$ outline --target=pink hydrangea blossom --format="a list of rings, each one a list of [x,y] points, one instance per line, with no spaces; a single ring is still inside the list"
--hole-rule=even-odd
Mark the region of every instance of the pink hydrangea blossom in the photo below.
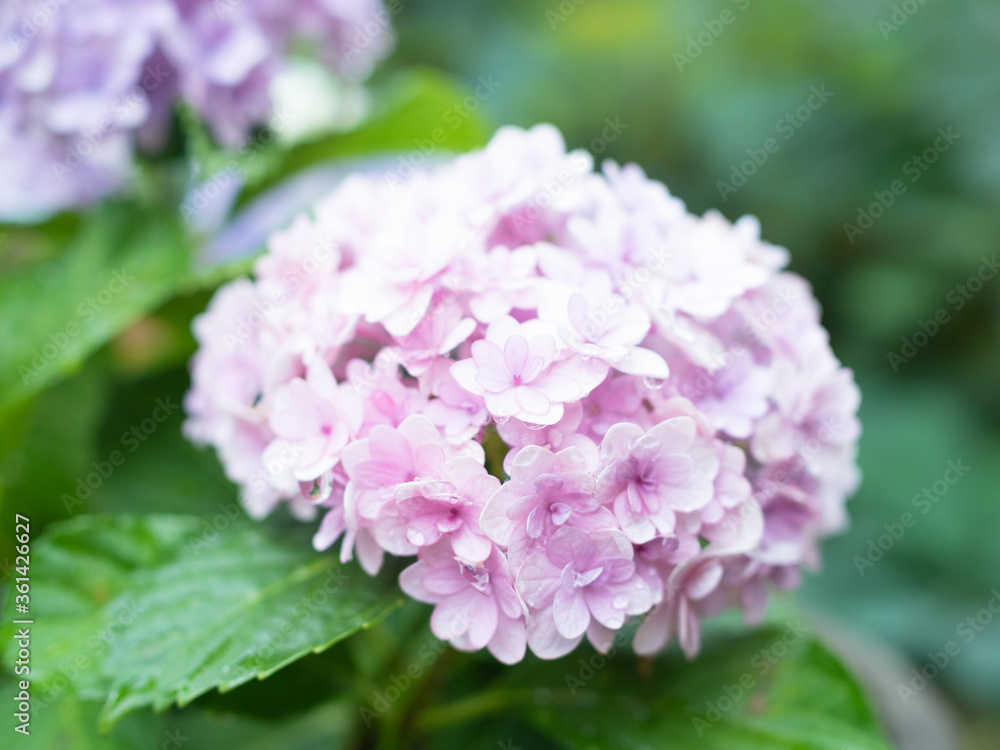
[[[566,525],[555,532],[544,549],[534,553],[526,559],[517,576],[519,589],[527,605],[539,614],[530,618],[528,636],[533,652],[544,658],[551,658],[570,651],[585,633],[594,632],[593,643],[599,647],[607,643],[605,629],[613,631],[621,627],[629,616],[648,611],[655,597],[645,580],[635,572],[633,544],[618,530],[602,529],[589,532]]]
[[[512,475],[514,462],[518,457],[522,449],[530,445],[542,447],[552,452],[562,452],[571,447],[582,455],[584,464],[591,472],[599,466],[599,453],[597,444],[581,431],[583,424],[583,409],[580,402],[570,405],[566,408],[563,418],[553,425],[543,426],[528,424],[516,419],[498,423],[496,428],[499,435],[510,449],[504,459],[503,469],[508,475]]]
[[[426,380],[434,398],[424,406],[422,412],[438,426],[449,440],[459,440],[474,437],[489,419],[484,400],[461,387],[450,373],[449,364],[445,362],[438,362],[434,371]]]
[[[560,303],[546,305],[544,300],[539,306],[540,317],[558,324],[559,339],[585,359],[596,359],[621,372],[653,378],[667,378],[670,369],[662,356],[651,350],[640,346],[651,329],[650,317],[641,307],[627,304],[623,298],[609,294],[601,306],[593,306],[581,292],[573,291],[567,299],[562,299]]]
[[[440,478],[448,457],[458,457],[460,451],[447,445],[437,429],[429,419],[419,414],[408,417],[395,429],[384,425],[376,425],[367,438],[357,440],[345,448],[342,458],[344,469],[349,479],[345,492],[345,506],[349,517],[369,529],[380,546],[392,554],[401,555],[415,554],[417,546],[409,539],[407,519],[400,513],[395,500],[399,486],[417,481]],[[475,443],[469,443],[461,449],[465,454],[476,456]],[[479,447],[477,458],[482,465],[482,449]]]
[[[717,590],[724,573],[723,559],[712,551],[695,557],[676,566],[665,581],[666,592],[663,601],[655,607],[637,632],[634,647],[638,653],[647,654],[658,652],[675,634],[686,655],[691,658],[698,652],[700,644],[700,628],[697,612],[698,603]]]
[[[452,365],[451,372],[462,387],[474,394],[483,396],[488,410],[494,417],[505,418],[516,417],[530,423],[549,425],[558,422],[564,414],[564,403],[576,401],[603,381],[607,369],[580,356],[557,361],[556,340],[536,320],[521,324],[507,315],[490,324],[483,339],[473,342],[470,357]]]
[[[528,551],[544,545],[561,526],[570,525],[592,530],[615,528],[614,516],[601,503],[596,493],[597,486],[594,475],[588,470],[584,455],[573,447],[555,454],[541,446],[528,446],[519,453],[512,466],[511,479],[500,487],[484,507],[480,522],[481,527],[496,543],[509,548],[512,559],[522,560]]]
[[[616,517],[631,541],[641,543],[649,541],[657,535],[669,535],[674,532],[676,513],[696,511],[708,505],[714,494],[714,480],[720,463],[712,444],[698,436],[695,420],[682,416],[665,420],[647,431],[636,425],[625,422],[617,424],[609,430],[601,445],[602,461],[605,467],[600,476],[600,495],[614,510]]]
[[[519,661],[528,647],[541,658],[557,658],[586,638],[599,650],[610,649],[617,629],[644,615],[633,647],[652,654],[676,639],[689,657],[699,648],[701,620],[728,606],[741,607],[748,622],[761,617],[769,589],[797,586],[801,567],[819,564],[819,540],[846,524],[845,501],[857,485],[858,393],[852,374],[835,359],[807,283],[783,270],[788,252],[761,241],[758,222],[748,217],[731,224],[715,212],[699,218],[634,165],[607,164],[596,174],[586,153],[567,152],[556,129],[543,125],[527,131],[504,127],[485,149],[396,180],[354,174],[307,215],[272,237],[267,254],[254,265],[255,278],[223,286],[194,327],[200,347],[192,363],[186,435],[215,448],[249,511],[259,518],[285,502],[296,517],[318,524],[312,544],[322,551],[339,542],[339,556],[376,575],[387,554],[419,558],[399,578],[404,592],[433,606],[433,633],[462,650],[488,649],[504,663]],[[306,264],[319,247],[329,262]]]
[[[500,661],[510,664],[520,661],[525,654],[526,638],[523,603],[515,590],[505,556],[494,546],[483,562],[475,563],[456,556],[449,545],[440,543],[421,550],[418,561],[400,574],[400,585],[404,592],[417,600],[436,605],[431,618],[431,627],[437,637],[449,641],[458,649],[471,651],[486,647]]]
[[[276,392],[268,422],[277,437],[295,445],[297,456],[293,473],[298,481],[311,480],[334,468],[342,450],[359,432],[362,424],[363,404],[357,393],[347,385],[338,385],[326,363],[318,360],[309,366],[306,378],[294,378]]]
[[[482,464],[472,458],[454,460],[444,470],[445,479],[418,479],[398,485],[395,494],[399,514],[405,519],[407,541],[418,547],[429,546],[446,534],[456,555],[468,561],[482,562],[490,553],[494,543],[480,530],[479,521],[485,502],[499,489],[500,481],[487,473]]]

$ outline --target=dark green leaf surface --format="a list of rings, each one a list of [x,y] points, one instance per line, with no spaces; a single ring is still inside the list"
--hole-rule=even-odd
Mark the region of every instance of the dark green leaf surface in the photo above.
[[[54,697],[66,692],[108,696],[101,719],[107,728],[132,709],[148,705],[160,710],[175,702],[182,705],[213,688],[228,690],[256,677],[263,678],[305,654],[320,651],[377,620],[398,604],[398,595],[392,583],[370,578],[353,565],[342,566],[333,554],[318,555],[303,537],[278,541],[256,525],[207,521],[196,516],[86,516],[53,527],[34,548],[32,614],[35,619],[33,670]]]
[[[123,629],[135,621],[134,593],[130,591],[133,574],[140,569],[167,564],[182,550],[188,536],[198,532],[197,518],[164,516],[149,518],[122,516],[111,518],[84,516],[54,525],[43,535],[32,541],[30,560],[30,617],[35,621],[31,628],[31,677],[36,697],[46,701],[68,694],[101,699],[106,693],[100,664]],[[5,665],[10,669],[15,646],[10,637],[14,617],[12,596],[5,605],[1,646]]]
[[[810,637],[788,627],[768,627],[754,633],[713,639],[693,663],[673,654],[649,663],[622,649],[609,660],[587,649],[552,663],[529,662],[506,673],[497,688],[443,707],[430,708],[423,717],[425,726],[450,725],[465,718],[478,720],[482,714],[502,713],[522,715],[556,741],[573,750],[802,750],[887,750],[861,691],[836,658]]]
[[[184,743],[176,743],[176,722],[170,722],[149,712],[129,716],[110,733],[100,733],[97,720],[101,707],[99,703],[82,701],[66,696],[49,706],[40,707],[37,702],[33,702],[27,736],[13,731],[13,727],[20,723],[8,716],[2,724],[6,738],[3,747],[21,750],[179,750]],[[16,689],[13,683],[7,683],[0,690],[5,706],[12,704]]]
[[[169,210],[141,211],[129,206],[111,205],[102,207],[82,224],[79,233],[62,254],[45,262],[0,277],[0,319],[7,323],[0,339],[0,411],[10,407],[64,375],[73,372],[94,351],[143,314],[157,307],[177,291],[189,272],[189,247],[178,222]]]
[[[36,537],[47,522],[66,518],[70,513],[79,511],[75,497],[77,493],[86,495],[93,491],[84,481],[95,469],[91,463],[97,458],[97,435],[107,405],[108,379],[102,363],[93,361],[79,373],[0,416],[0,497],[7,499],[18,512],[31,518],[31,533]],[[11,556],[14,536],[4,534],[0,541],[4,556]]]
[[[231,714],[218,715],[208,711],[200,711],[193,707],[185,710],[174,717],[179,732],[190,741],[184,744],[184,750],[284,750],[340,750],[352,747],[350,740],[357,718],[356,708],[348,702],[330,702],[293,719],[282,721],[264,721]]]

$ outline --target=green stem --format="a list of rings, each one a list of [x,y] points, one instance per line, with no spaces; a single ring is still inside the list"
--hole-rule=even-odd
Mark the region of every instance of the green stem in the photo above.
[[[519,688],[485,692],[441,706],[428,708],[416,721],[416,729],[421,732],[425,732],[469,721],[469,720],[500,712],[514,705],[530,702],[534,689]]]
[[[447,649],[436,658],[434,663],[426,666],[419,677],[414,678],[395,704],[380,717],[380,725],[375,746],[376,750],[400,750],[403,746],[402,738],[406,735],[414,720],[412,707],[428,697],[429,692],[427,688],[434,682],[454,653]],[[424,625],[417,630],[400,650],[397,659],[392,662],[392,674],[408,674],[408,667],[414,663],[420,650],[432,637]]]
[[[401,747],[399,741],[400,729],[399,722],[386,720],[382,730],[378,733],[375,750],[397,750]]]

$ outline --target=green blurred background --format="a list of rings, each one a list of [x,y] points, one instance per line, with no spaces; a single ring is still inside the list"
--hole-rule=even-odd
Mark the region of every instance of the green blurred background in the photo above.
[[[987,604],[1000,579],[1000,278],[958,289],[1000,251],[1000,3],[983,0],[876,2],[582,0],[568,1],[437,0],[413,3],[400,15],[397,65],[429,61],[474,87],[481,75],[501,84],[482,105],[491,125],[553,122],[572,146],[586,148],[614,121],[622,132],[598,156],[640,164],[697,213],[716,207],[732,220],[748,212],[760,217],[765,238],[792,250],[792,268],[812,281],[837,353],[855,372],[863,394],[862,488],[851,503],[852,527],[824,547],[824,570],[809,576],[799,597],[832,625],[897,648],[920,665],[954,639],[963,649],[933,682],[959,710],[970,743],[999,747],[1000,734],[987,718],[1000,716],[1000,616],[967,643],[955,629]],[[912,500],[959,459],[971,469],[926,513]],[[944,308],[949,320],[905,364],[887,357]],[[898,179],[906,189],[860,236],[844,230]],[[874,565],[859,564],[874,543],[909,510],[917,521]],[[779,146],[735,192],[719,187],[755,152],[771,137]],[[904,704],[894,681],[883,675],[883,711],[935,708],[924,693]],[[833,93],[816,108],[806,110],[813,86]],[[851,642],[846,648],[865,655],[868,644]],[[951,145],[937,138],[939,128],[952,132]]]
[[[963,649],[934,682],[958,708],[970,742],[997,748],[999,740],[987,717],[1000,715],[1000,616],[967,643],[955,629],[985,606],[1000,583],[1000,278],[959,290],[1000,248],[1000,3],[979,0],[895,4],[847,0],[831,3],[785,1],[690,2],[637,0],[562,2],[437,1],[413,4],[401,17],[399,63],[430,60],[473,86],[480,75],[491,75],[503,85],[482,106],[494,124],[551,122],[561,128],[571,146],[587,147],[611,119],[626,127],[601,156],[640,164],[697,212],[716,207],[732,220],[746,212],[760,217],[765,238],[792,250],[792,268],[812,281],[839,357],[855,372],[863,394],[861,460],[865,483],[851,504],[852,527],[826,544],[822,574],[809,576],[800,597],[834,625],[892,645],[920,665],[954,639]],[[943,476],[951,460],[971,467],[925,515],[912,499]],[[950,320],[906,363],[888,359],[942,308]],[[907,188],[860,236],[845,230],[897,179]],[[736,192],[720,188],[742,164],[771,137],[779,145]],[[909,510],[917,522],[871,566],[878,553],[868,548]],[[950,146],[912,162],[934,145],[939,127],[959,136]],[[904,705],[893,680],[883,680],[887,713]],[[833,93],[818,108],[805,110],[813,86]],[[922,693],[908,707],[930,699]]]
[[[873,690],[881,711],[901,738],[916,714],[956,728],[964,748],[1000,747],[1000,615],[978,629],[967,644],[956,629],[1000,591],[1000,304],[1000,277],[963,288],[1000,250],[1000,3],[980,0],[882,2],[762,0],[411,0],[394,17],[398,50],[372,81],[373,90],[393,91],[408,129],[369,128],[372,141],[412,154],[423,136],[452,110],[464,121],[447,145],[458,150],[478,144],[501,124],[554,123],[572,147],[592,148],[600,158],[637,162],[698,213],[716,207],[732,220],[748,212],[760,217],[765,238],[792,250],[792,269],[812,281],[838,356],[855,371],[863,395],[862,488],[851,503],[852,528],[824,545],[824,569],[808,576],[798,597]],[[46,295],[71,283],[98,291],[109,269],[126,263],[140,278],[50,372],[53,387],[32,398],[26,391],[0,404],[0,496],[7,511],[29,509],[36,536],[46,523],[86,510],[195,512],[206,493],[221,503],[236,497],[211,453],[196,452],[181,439],[177,416],[79,509],[59,501],[91,463],[120,445],[120,434],[149,414],[153,396],[179,399],[187,386],[184,363],[194,349],[187,325],[224,274],[190,280],[175,248],[185,243],[157,201],[163,185],[152,182],[139,200],[147,215],[110,209],[90,223],[62,216],[38,231],[7,228],[0,262],[5,389],[13,388],[28,344],[10,343],[30,329],[43,337],[72,317],[79,295],[58,292],[44,321],[36,313]],[[393,82],[416,65],[437,69],[454,81],[413,112]],[[904,703],[896,684],[953,639],[962,647],[928,689]],[[970,468],[925,514],[913,499],[944,477],[951,461]],[[366,150],[364,135],[286,160],[292,166]],[[898,180],[904,188],[861,235],[844,231]],[[917,519],[872,565],[873,545],[909,511]],[[943,308],[948,320],[910,357],[901,347]],[[492,93],[464,101],[482,79],[491,80]],[[753,173],[731,191],[734,169]],[[77,244],[65,256],[56,251],[72,236]],[[938,129],[955,134],[945,150]]]

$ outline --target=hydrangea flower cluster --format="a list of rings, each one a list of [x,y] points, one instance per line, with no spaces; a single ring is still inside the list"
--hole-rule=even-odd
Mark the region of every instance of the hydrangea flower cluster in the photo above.
[[[166,135],[173,103],[182,98],[204,117],[219,140],[230,148],[239,144],[253,126],[265,123],[270,115],[269,87],[293,43],[311,43],[318,54],[347,78],[366,75],[391,44],[387,11],[378,0],[106,0],[11,0],[0,5],[0,158],[7,176],[0,190],[0,219],[27,219],[89,202],[113,190],[129,171],[134,144],[148,148],[160,145]]]
[[[637,166],[607,163],[595,174],[588,154],[567,151],[557,130],[502,128],[486,148],[397,183],[371,174],[350,176],[308,215],[275,235],[255,267],[255,281],[239,280],[221,288],[194,327],[200,348],[193,361],[186,433],[198,443],[215,445],[250,514],[262,518],[283,502],[303,520],[322,515],[313,544],[322,551],[341,539],[340,554],[375,575],[386,554],[418,557],[399,577],[404,592],[433,606],[432,630],[461,650],[489,649],[503,663],[518,662],[528,647],[543,659],[565,655],[586,636],[597,649],[608,650],[617,629],[640,617],[634,648],[652,654],[676,637],[689,657],[699,649],[699,619],[728,606],[742,607],[750,621],[761,616],[768,587],[795,587],[802,567],[818,565],[817,539],[845,524],[844,503],[857,484],[858,388],[832,353],[810,289],[801,278],[782,271],[788,252],[760,241],[757,220],[745,217],[732,225],[716,212],[698,218]]]

